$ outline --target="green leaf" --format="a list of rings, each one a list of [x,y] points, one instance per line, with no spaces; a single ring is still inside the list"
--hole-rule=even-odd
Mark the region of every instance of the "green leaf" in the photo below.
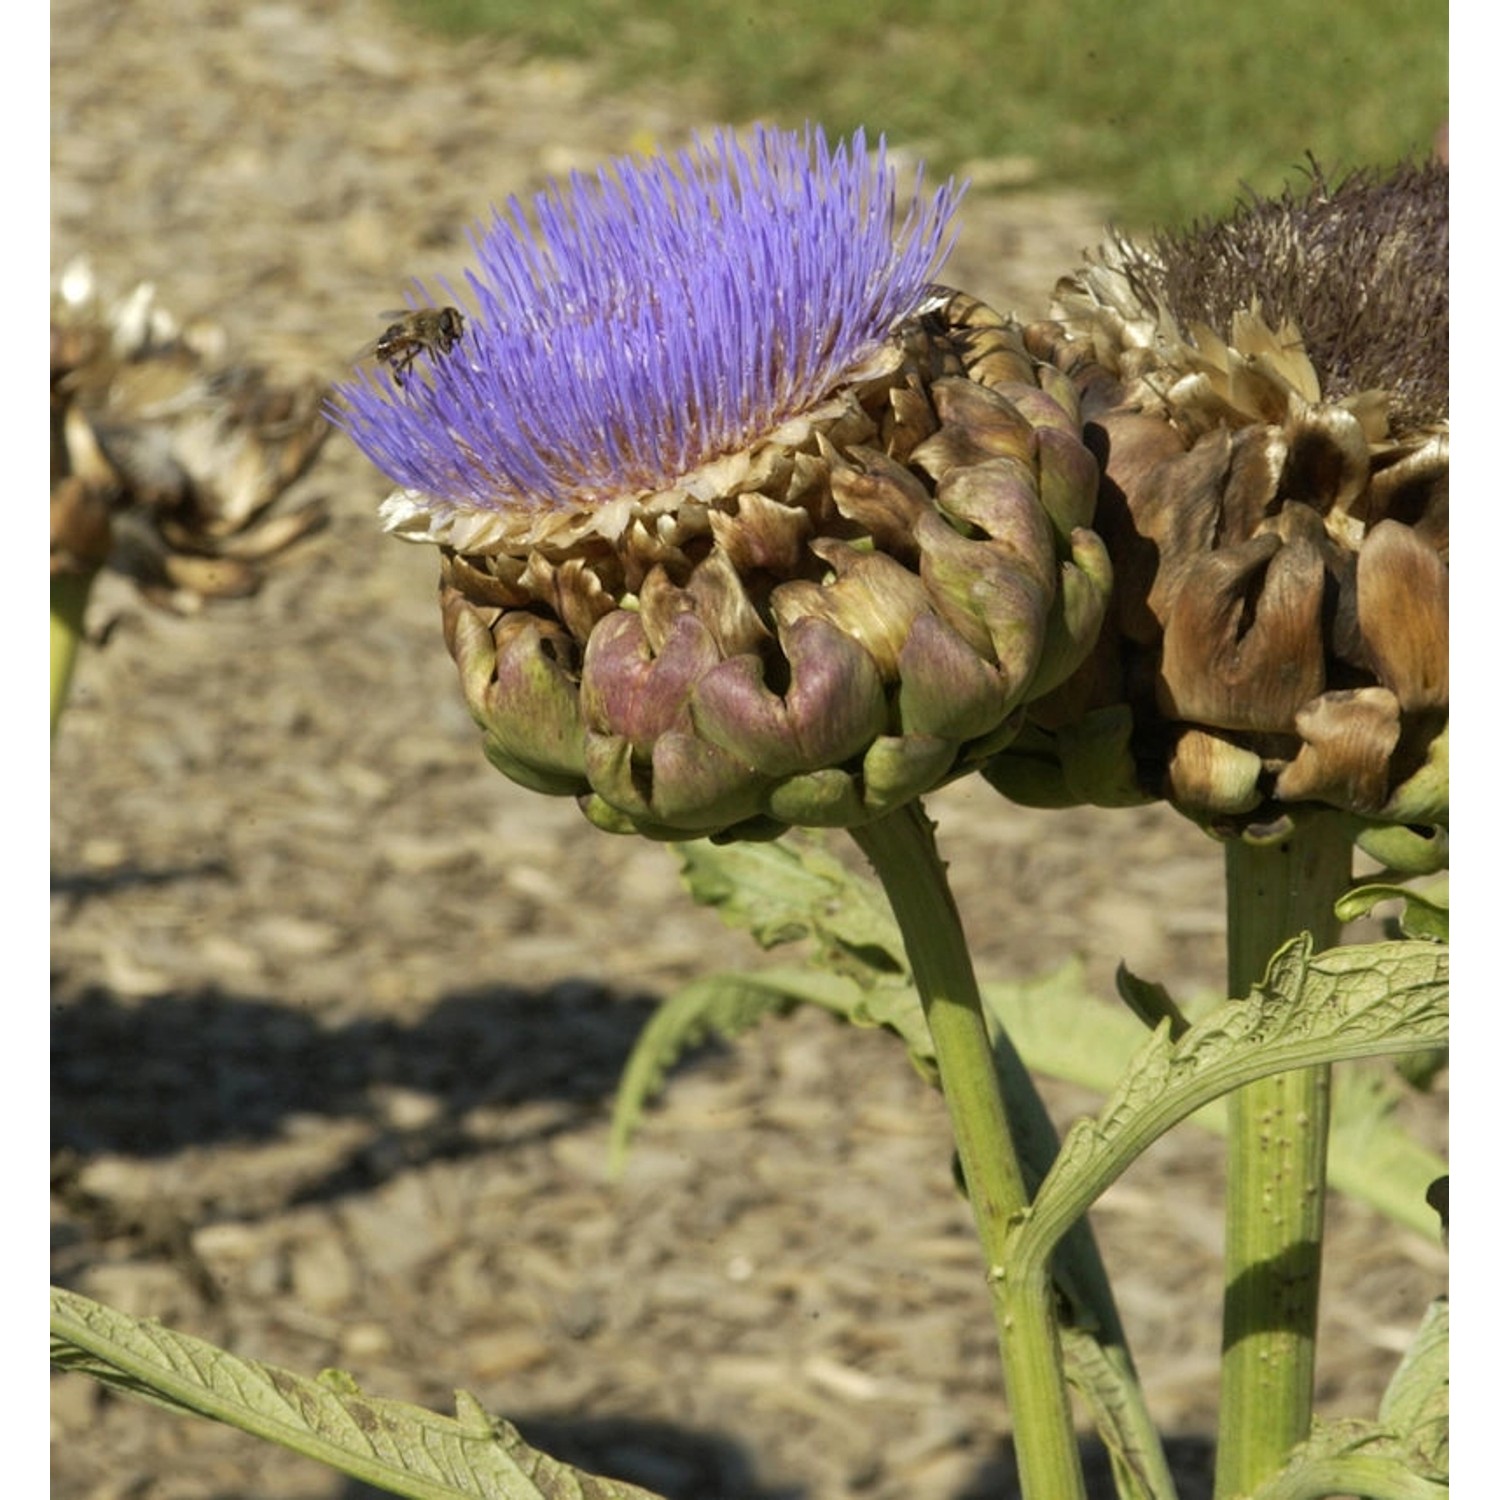
[[[1143,1402],[1139,1380],[1130,1364],[1128,1353],[1119,1345],[1104,1345],[1094,1334],[1065,1324],[1061,1329],[1067,1381],[1082,1396],[1108,1454],[1118,1500],[1175,1500],[1177,1492]]]
[[[730,973],[695,981],[665,1000],[636,1043],[621,1082],[611,1132],[611,1171],[617,1175],[647,1105],[662,1090],[669,1069],[686,1051],[712,1037],[731,1039],[761,1020],[810,1003],[856,1025],[884,1027],[901,1037],[916,1068],[930,1082],[935,1082],[935,1060],[917,994],[908,984],[886,982],[868,989],[851,979],[777,967],[756,973]],[[1075,959],[1038,978],[982,986],[982,998],[1031,1070],[1110,1094],[1140,1045],[1140,1024],[1121,1008],[1104,1004],[1088,991],[1083,964]],[[1393,1115],[1401,1095],[1384,1069],[1340,1068],[1335,1080],[1328,1177],[1334,1188],[1372,1204],[1393,1221],[1435,1240],[1441,1228],[1423,1199],[1428,1184],[1447,1169],[1443,1161],[1411,1138]],[[1193,1116],[1194,1123],[1222,1136],[1227,1128],[1224,1102],[1212,1101]]]
[[[715,845],[703,841],[679,846],[692,891],[732,923],[749,928],[765,946],[811,935],[845,981],[793,971],[721,976],[668,1001],[674,1012],[653,1022],[636,1046],[616,1110],[611,1159],[617,1172],[630,1134],[675,1058],[705,1035],[732,1036],[760,1018],[811,1002],[856,1024],[879,1025],[898,1033],[922,1076],[935,1079],[935,1061],[916,993],[910,986],[898,930],[877,885],[843,867],[815,844]],[[1088,990],[1081,962],[1074,960],[1037,979],[982,986],[983,1001],[1000,1031],[1010,1036],[1028,1068],[1108,1094],[1115,1088],[1140,1044],[1139,1023],[1117,1006],[1104,1005]],[[1371,1203],[1393,1220],[1435,1240],[1440,1229],[1423,1201],[1427,1184],[1446,1169],[1440,1159],[1413,1140],[1392,1115],[1399,1093],[1382,1073],[1342,1068],[1335,1082],[1328,1176],[1333,1187]],[[1185,1024],[1181,1011],[1162,988],[1122,970],[1119,980],[1134,1008],[1171,1017],[1175,1035]],[[1196,1114],[1195,1122],[1221,1135],[1227,1127],[1223,1101],[1213,1101]],[[732,993],[741,986],[756,992],[743,1011]],[[1402,1060],[1419,1061],[1424,1054],[1418,1048]],[[713,1019],[720,1006],[729,1012],[727,1019]],[[1188,1014],[1200,1014],[1203,1002],[1194,1002]],[[779,985],[779,1001],[765,992]],[[721,983],[730,995],[713,994]]]
[[[1403,1095],[1384,1064],[1344,1066],[1335,1075],[1329,1150],[1329,1181],[1336,1189],[1370,1203],[1389,1218],[1435,1241],[1441,1230],[1424,1197],[1429,1182],[1446,1170],[1443,1160],[1415,1141],[1394,1116],[1395,1107]],[[1069,963],[1048,978],[1023,985],[988,985],[981,988],[986,1009],[992,1008],[1032,1069],[1108,1095],[1118,1084],[1140,1044],[1139,1022],[1118,1008],[1104,1005],[1083,987],[1081,964]],[[1193,1123],[1223,1137],[1227,1129],[1227,1109],[1223,1099],[1211,1101],[1192,1116]]]
[[[848,869],[806,834],[797,840],[717,845],[703,840],[678,845],[686,883],[695,901],[715,908],[728,925],[748,930],[760,946],[769,948],[808,937],[815,943],[817,964],[833,972],[846,974],[866,985],[908,973],[899,930],[880,887]]]
[[[1410,1449],[1437,1474],[1448,1475],[1449,1407],[1449,1308],[1446,1296],[1431,1303],[1412,1344],[1394,1374],[1380,1405],[1379,1416],[1382,1423],[1402,1435]]]
[[[1037,1194],[1030,1218],[1015,1231],[1018,1258],[1046,1258],[1067,1228],[1161,1134],[1205,1104],[1254,1079],[1307,1066],[1440,1045],[1447,1036],[1447,949],[1439,944],[1409,942],[1341,947],[1313,955],[1306,934],[1279,950],[1249,999],[1229,1001],[1193,1025],[1181,1041],[1173,1043],[1166,1019],[1136,1056],[1098,1118],[1076,1122],[1065,1140],[1058,1161]],[[1016,1034],[1015,1040],[1025,1056],[1026,1038]]]
[[[314,1379],[232,1354],[202,1340],[164,1328],[154,1320],[133,1318],[73,1292],[52,1288],[52,1362],[173,1409],[215,1419],[318,1460],[354,1478],[412,1500],[453,1500],[463,1496],[488,1500],[661,1500],[647,1490],[573,1469],[526,1445],[512,1424],[488,1415],[468,1392],[456,1392],[456,1417],[449,1418],[409,1404],[368,1396],[342,1371],[328,1371]]]
[[[1315,1423],[1311,1436],[1293,1450],[1282,1470],[1255,1489],[1249,1500],[1319,1500],[1323,1497],[1357,1495],[1364,1500],[1447,1500],[1449,1489],[1446,1470],[1435,1469],[1403,1436],[1386,1425],[1353,1420],[1327,1424]]]
[[[630,1139],[650,1100],[659,1092],[671,1067],[686,1050],[714,1038],[734,1038],[765,1017],[788,1013],[802,998],[787,984],[791,978],[814,980],[820,977],[772,970],[762,975],[727,973],[690,982],[663,1001],[640,1034],[627,1061],[613,1109],[610,1140],[609,1173],[619,1176]]]
[[[1367,915],[1379,904],[1389,901],[1402,902],[1402,911],[1396,923],[1405,937],[1447,943],[1449,938],[1448,882],[1444,877],[1419,890],[1379,881],[1361,884],[1341,898],[1335,905],[1335,914],[1341,922],[1347,923]]]
[[[1135,976],[1122,961],[1115,972],[1116,988],[1121,998],[1135,1017],[1152,1030],[1164,1019],[1170,1022],[1169,1033],[1174,1041],[1185,1034],[1190,1024],[1189,1020],[1162,984]]]

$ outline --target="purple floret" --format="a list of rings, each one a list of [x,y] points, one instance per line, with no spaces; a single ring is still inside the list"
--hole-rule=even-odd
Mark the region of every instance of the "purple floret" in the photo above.
[[[897,219],[894,171],[882,141],[869,153],[862,131],[832,150],[820,129],[790,132],[758,127],[743,144],[723,130],[671,158],[625,159],[537,195],[528,216],[515,198],[471,239],[477,260],[463,293],[433,297],[417,285],[413,304],[459,302],[466,317],[465,334],[446,356],[420,356],[399,387],[384,368],[343,384],[336,419],[378,467],[400,486],[429,496],[434,513],[476,510],[525,516],[601,505],[616,496],[663,489],[694,468],[742,447],[823,399],[916,308],[947,252],[946,236],[959,196],[951,180]]]

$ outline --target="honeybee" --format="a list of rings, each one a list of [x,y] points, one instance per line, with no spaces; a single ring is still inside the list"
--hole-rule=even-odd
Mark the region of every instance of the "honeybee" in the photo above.
[[[399,314],[374,343],[372,352],[376,360],[391,367],[392,378],[399,387],[403,384],[402,376],[423,352],[435,359],[448,354],[463,336],[464,320],[458,309],[449,306],[441,308],[421,308]]]

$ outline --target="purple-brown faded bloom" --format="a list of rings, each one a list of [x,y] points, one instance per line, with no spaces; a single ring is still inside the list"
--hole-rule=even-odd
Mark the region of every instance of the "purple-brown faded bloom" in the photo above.
[[[726,132],[672,158],[620,161],[496,217],[474,244],[476,263],[462,288],[441,285],[445,337],[395,369],[377,364],[343,387],[337,421],[401,488],[383,507],[391,530],[441,545],[445,635],[494,764],[525,786],[576,796],[600,826],[664,837],[771,834],[790,824],[850,825],[875,817],[966,768],[1014,733],[1024,703],[1062,680],[1093,643],[1108,586],[1108,562],[1090,530],[1097,477],[1069,383],[1025,352],[1019,332],[971,299],[932,287],[958,196],[950,183],[898,213],[892,165],[860,135],[832,150],[820,132],[759,129],[742,142]]]
[[[1220,831],[1272,828],[1307,804],[1352,813],[1380,858],[1413,867],[1443,859],[1447,813],[1448,622],[1447,169],[1430,163],[1384,177],[1360,172],[1334,187],[1315,176],[1308,191],[1248,203],[1230,219],[1141,245],[1122,240],[1058,287],[1054,322],[1027,330],[1028,348],[1068,371],[1081,392],[1087,439],[1103,468],[1098,525],[1115,567],[1116,589],[1097,651],[1061,694],[1034,706],[1031,727],[986,772],[1008,794],[1049,803],[1163,796]]]

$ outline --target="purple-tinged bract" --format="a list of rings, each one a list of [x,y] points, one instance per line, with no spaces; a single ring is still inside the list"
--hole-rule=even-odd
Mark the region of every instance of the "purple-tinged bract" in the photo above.
[[[917,306],[946,253],[947,230],[959,195],[951,181],[898,216],[895,173],[882,143],[868,152],[862,131],[832,149],[820,129],[794,133],[759,127],[744,142],[723,131],[672,158],[624,159],[536,196],[529,216],[514,197],[472,241],[478,262],[463,291],[414,289],[414,304],[457,302],[466,316],[463,336],[449,352],[420,357],[399,384],[381,367],[343,385],[335,420],[436,525],[488,515],[525,528],[562,513],[592,512],[616,497],[653,493],[813,407],[861,366]]]

